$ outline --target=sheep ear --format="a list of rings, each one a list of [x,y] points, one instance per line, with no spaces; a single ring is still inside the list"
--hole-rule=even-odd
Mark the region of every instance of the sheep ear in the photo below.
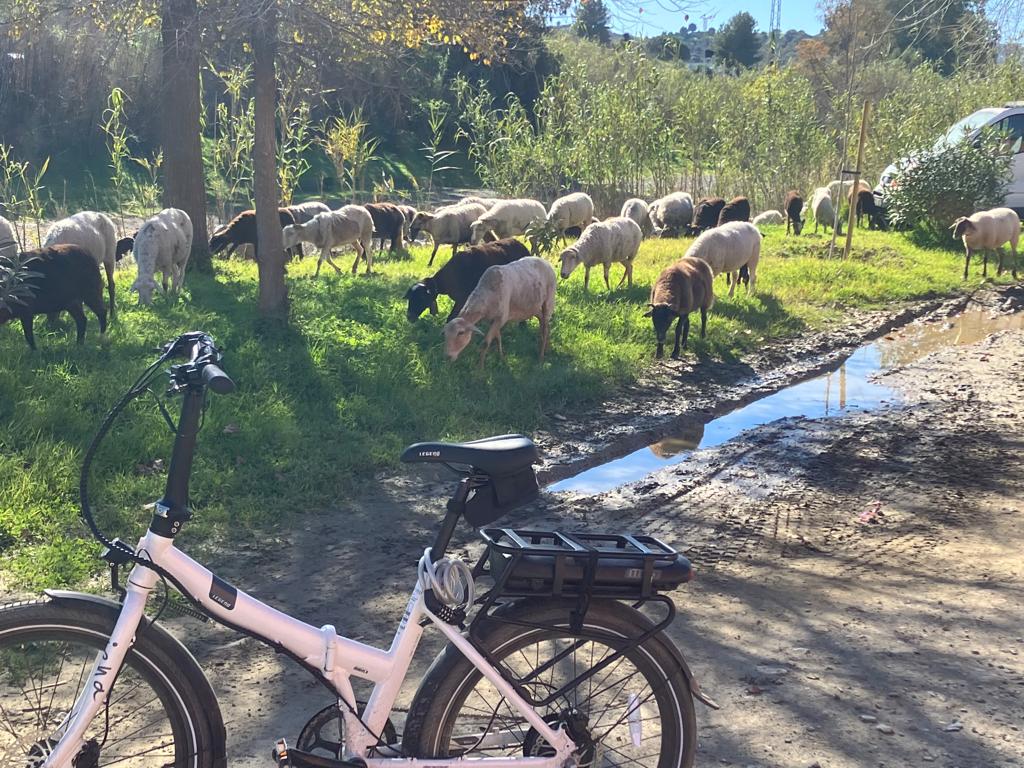
[[[643,316],[648,318],[653,316],[653,309],[651,309],[643,313]]]
[[[438,315],[438,308],[436,298],[430,302],[429,308],[431,315]]]

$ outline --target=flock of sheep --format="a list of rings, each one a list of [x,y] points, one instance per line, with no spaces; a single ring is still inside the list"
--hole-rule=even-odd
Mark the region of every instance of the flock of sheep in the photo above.
[[[870,226],[885,227],[866,182],[836,181],[814,190],[808,207],[797,191],[788,192],[782,211],[771,210],[752,217],[748,198],[704,198],[695,204],[689,192],[674,192],[650,203],[635,197],[625,202],[619,215],[598,221],[591,198],[581,191],[560,197],[548,208],[536,200],[469,197],[431,212],[386,202],[344,206],[334,211],[320,201],[279,208],[283,244],[291,256],[301,256],[303,242],[319,249],[316,277],[325,261],[340,273],[332,252],[348,244],[357,252],[351,270],[355,275],[361,259],[372,273],[374,237],[394,253],[426,233],[434,241],[429,266],[442,245],[452,245],[452,257],[433,275],[413,285],[406,293],[408,321],[414,322],[427,310],[437,314],[437,296],[446,295],[454,302],[444,328],[446,355],[456,360],[485,321],[490,323],[480,354],[481,366],[494,340],[502,357],[501,329],[508,323],[537,318],[540,323],[540,360],[547,349],[557,281],[553,267],[537,254],[541,250],[539,232],[575,241],[560,251],[560,273],[564,280],[582,265],[585,291],[589,289],[590,270],[600,265],[608,291],[611,264],[623,264],[622,282],[632,286],[634,262],[644,237],[697,236],[681,259],[665,267],[652,286],[648,312],[656,335],[656,357],[662,357],[669,327],[676,322],[672,356],[677,358],[687,342],[690,313],[700,311],[702,338],[714,299],[713,278],[725,272],[731,297],[740,281],[754,292],[761,245],[760,225],[785,225],[799,236],[807,212],[818,226],[832,227],[838,202],[844,198]],[[113,222],[105,213],[83,211],[50,226],[41,248],[23,254],[34,274],[31,298],[0,309],[0,323],[19,318],[29,346],[34,349],[33,316],[68,311],[76,322],[78,343],[83,341],[86,325],[83,304],[96,313],[102,334],[107,326],[99,265],[106,271],[110,316],[115,312],[114,267],[125,254],[134,252],[138,274],[133,284],[142,304],[150,305],[159,271],[165,293],[180,291],[192,245],[193,225],[184,211],[168,208],[147,219],[133,236],[117,239]],[[972,253],[983,251],[985,275],[989,251],[1010,243],[1014,278],[1020,222],[1013,210],[1001,208],[960,218],[953,225],[954,238],[962,239],[966,249],[965,278]],[[214,232],[210,241],[211,252],[227,256],[237,251],[259,258],[255,211],[248,209]],[[0,216],[0,259],[16,244],[12,225]],[[1004,265],[999,251],[999,273]]]

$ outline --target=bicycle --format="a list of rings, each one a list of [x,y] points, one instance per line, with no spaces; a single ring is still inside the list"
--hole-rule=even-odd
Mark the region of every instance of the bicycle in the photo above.
[[[229,394],[236,386],[221,368],[222,355],[209,335],[192,331],[169,343],[107,414],[84,456],[80,480],[81,513],[93,536],[102,543],[118,601],[81,593],[47,590],[43,600],[0,607],[0,750],[4,765],[89,768],[120,763],[200,768],[226,766],[225,726],[213,691],[196,659],[158,623],[174,586],[191,604],[191,612],[255,638],[294,659],[330,691],[335,702],[311,717],[292,746],[280,738],[271,751],[276,764],[310,768],[557,768],[638,762],[664,768],[689,768],[696,748],[695,698],[715,708],[664,631],[676,613],[665,594],[691,578],[690,562],[654,537],[531,531],[486,526],[538,494],[533,442],[515,434],[466,443],[419,443],[404,450],[402,462],[439,462],[460,477],[438,533],[418,564],[418,578],[388,651],[340,636],[332,625],[316,628],[266,605],[222,579],[173,546],[175,538],[189,518],[189,477],[208,393]],[[151,525],[136,547],[106,537],[94,519],[88,496],[89,470],[103,439],[127,404],[149,390],[165,361],[184,358],[169,368],[168,395],[184,396],[177,424],[160,404],[175,436],[164,494],[155,505]],[[399,737],[391,718],[397,696],[425,626],[435,625],[449,641],[420,682]],[[474,566],[444,555],[459,519],[482,528],[486,551]],[[355,699],[352,677],[374,683],[366,702]],[[144,609],[162,581],[164,602],[152,619]],[[494,586],[476,596],[479,580],[490,579]],[[645,605],[660,611],[653,619],[639,609]],[[120,569],[132,567],[122,587]]]

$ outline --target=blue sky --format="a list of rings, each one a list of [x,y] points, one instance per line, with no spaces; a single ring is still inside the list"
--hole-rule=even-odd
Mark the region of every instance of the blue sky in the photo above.
[[[666,31],[676,31],[686,23],[696,23],[699,29],[703,27],[702,14],[712,14],[707,26],[718,28],[739,11],[746,11],[753,15],[760,30],[767,31],[770,12],[770,0],[746,0],[742,3],[690,2],[686,0],[605,0],[613,15],[613,30],[620,32],[629,32],[633,34],[651,35]],[[811,34],[817,33],[822,27],[816,0],[781,0],[781,30],[801,29]],[[684,22],[683,15],[688,12],[690,17],[689,22]]]

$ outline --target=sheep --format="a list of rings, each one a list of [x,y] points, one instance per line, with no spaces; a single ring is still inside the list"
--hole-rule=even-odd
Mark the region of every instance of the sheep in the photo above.
[[[55,222],[47,231],[41,246],[46,247],[62,244],[77,245],[88,251],[105,270],[110,314],[112,318],[116,315],[114,273],[116,258],[117,238],[114,223],[106,214],[93,211],[84,211]]]
[[[815,232],[817,234],[819,223],[824,227],[832,227],[834,222],[836,213],[828,188],[824,187],[819,187],[813,191],[811,201],[811,213],[815,221]],[[837,233],[842,235],[842,220],[838,219]]]
[[[438,209],[435,213],[419,212],[413,220],[410,233],[413,240],[417,238],[420,231],[425,231],[432,236],[434,247],[427,266],[432,265],[439,246],[443,244],[451,244],[453,257],[459,244],[470,243],[473,223],[487,211],[480,203],[467,203]]]
[[[467,196],[458,201],[455,205],[475,204],[482,205],[486,211],[490,211],[497,203],[501,202],[500,198],[473,196]]]
[[[849,199],[851,195],[851,190],[854,188],[853,179],[842,180],[834,180],[828,183],[827,188],[832,199],[835,200],[840,200],[840,195],[844,198]],[[871,188],[867,181],[863,179],[858,179],[857,189],[870,192]]]
[[[781,225],[785,219],[782,213],[777,210],[768,210],[759,214],[754,218],[752,223],[756,226],[764,226],[769,225],[774,226]]]
[[[374,236],[380,239],[380,251],[383,252],[385,238],[390,241],[389,252],[393,253],[404,248],[403,238],[405,227],[405,215],[394,203],[369,203],[362,206],[369,212],[374,225]]]
[[[446,323],[457,316],[485,270],[493,265],[503,265],[528,256],[530,251],[520,241],[510,238],[489,243],[479,244],[458,252],[431,277],[427,277],[410,288],[404,296],[408,302],[407,318],[410,323],[414,322],[429,308],[431,314],[437,314],[437,296],[448,295],[454,303]]]
[[[639,198],[632,198],[625,201],[620,212],[620,216],[633,219],[640,226],[644,237],[650,237],[653,232],[654,228],[650,215],[650,210],[648,204],[643,200]]]
[[[789,234],[791,227],[794,234],[799,236],[804,222],[801,218],[801,212],[803,208],[804,202],[800,193],[794,190],[790,190],[787,194],[785,199],[784,208],[786,219],[786,233]]]
[[[0,215],[0,257],[7,256],[12,256],[16,254],[18,250],[18,242],[14,226],[5,218]]]
[[[584,289],[589,290],[589,270],[598,264],[602,264],[606,288],[610,290],[609,276],[610,266],[613,262],[623,263],[625,268],[624,274],[617,287],[621,287],[623,281],[628,280],[628,286],[632,286],[633,261],[637,254],[642,238],[640,226],[633,220],[625,217],[612,217],[602,222],[594,223],[587,227],[575,243],[560,253],[562,279],[567,279],[578,265],[584,265]]]
[[[885,229],[886,227],[884,218],[881,211],[875,203],[874,194],[870,191],[862,190],[851,193],[850,205],[855,209],[857,226],[862,226],[862,218],[867,217],[869,229]]]
[[[471,243],[476,244],[482,242],[486,233],[491,233],[498,239],[522,235],[534,224],[546,221],[547,212],[542,204],[534,199],[524,199],[502,200],[471,224]]]
[[[296,224],[302,224],[306,223],[320,213],[327,212],[331,209],[325,204],[318,201],[310,201],[302,203],[287,206],[287,210],[291,213]]]
[[[723,224],[735,221],[746,222],[750,220],[751,209],[749,199],[739,195],[723,206],[719,214],[717,226],[722,226]]]
[[[694,207],[692,196],[686,192],[675,192],[652,202],[649,207],[649,215],[655,232],[662,236],[676,236],[690,227],[694,213]]]
[[[695,208],[691,225],[686,230],[688,235],[698,235],[707,230],[717,226],[720,213],[726,203],[724,199],[719,197],[705,198],[698,202]]]
[[[58,244],[24,252],[22,256],[26,269],[36,274],[26,278],[26,285],[30,287],[31,297],[7,307],[0,306],[0,325],[16,318],[20,320],[25,338],[30,349],[36,350],[33,328],[34,315],[53,314],[66,310],[75,320],[78,345],[84,342],[87,321],[82,307],[83,303],[93,311],[99,322],[101,335],[106,332],[107,312],[103,298],[103,283],[98,264],[92,252],[82,246],[71,244]]]
[[[577,192],[560,197],[553,202],[548,211],[546,220],[550,224],[554,225],[560,235],[564,238],[567,229],[574,227],[584,227],[590,224],[594,216],[594,204],[590,196],[582,192]]]
[[[1010,208],[1000,207],[989,210],[977,212],[968,217],[960,217],[952,224],[953,238],[963,240],[966,252],[964,272],[963,278],[967,280],[969,264],[972,253],[979,250],[983,251],[983,277],[987,277],[988,250],[998,251],[997,275],[1003,272],[1003,245],[1009,242],[1012,256],[1011,268],[1014,279],[1017,279],[1016,260],[1021,223],[1018,214]]]
[[[568,238],[577,239],[581,236],[585,227],[601,221],[595,217],[592,217],[590,221],[586,222],[585,225],[577,225],[570,227],[565,230],[565,236]]]
[[[366,259],[366,274],[370,274],[372,267],[372,244],[373,224],[372,217],[365,207],[357,205],[346,205],[340,209],[319,214],[307,223],[286,226],[283,231],[283,238],[286,247],[302,242],[310,242],[321,250],[314,277],[318,277],[324,260],[340,274],[342,270],[333,262],[332,249],[351,243],[356,251],[356,258],[351,269],[352,274],[356,274],[360,258]]]
[[[416,208],[410,205],[403,205],[405,204],[396,206],[402,211],[405,221],[403,232],[404,241],[412,242],[411,231],[412,222],[413,222],[418,212]]]
[[[253,246],[255,258],[258,258],[258,246],[256,216],[255,210],[250,209],[240,213],[227,224],[215,231],[210,240],[209,246],[212,254],[216,255],[227,249],[224,257],[229,257],[240,246],[247,243]],[[296,223],[293,213],[287,208],[279,209],[279,220],[282,228]],[[297,255],[301,255],[301,251],[285,246],[287,252],[292,259]]]
[[[677,319],[674,346],[671,358],[679,359],[681,349],[685,349],[689,331],[689,314],[699,309],[701,317],[701,338],[705,337],[706,330],[707,312],[714,304],[713,273],[707,262],[700,258],[684,257],[662,271],[652,287],[648,311],[644,315],[652,318],[656,339],[656,359],[662,359],[665,338],[673,319]]]
[[[188,215],[183,210],[168,208],[147,219],[139,229],[134,238],[134,250],[137,267],[137,277],[131,288],[139,293],[140,305],[151,305],[153,291],[157,286],[154,276],[157,271],[162,272],[162,285],[164,292],[168,292],[168,282],[170,278],[172,292],[177,294],[180,290],[192,245],[193,227]]]
[[[748,292],[753,293],[756,286],[756,270],[760,255],[762,236],[757,228],[749,222],[731,222],[704,232],[694,241],[686,252],[685,257],[700,258],[708,263],[714,276],[723,273],[732,274],[728,296],[732,297],[737,283],[740,269],[746,265],[749,275]]]
[[[491,321],[479,359],[481,368],[492,341],[497,338],[499,354],[504,358],[501,335],[502,328],[509,322],[524,321],[536,316],[540,322],[539,360],[543,361],[549,338],[550,320],[554,310],[556,286],[556,278],[553,268],[543,258],[527,256],[508,264],[491,266],[485,271],[457,317],[446,323],[444,330],[446,354],[454,362],[475,333],[480,333],[476,326],[482,319]]]

